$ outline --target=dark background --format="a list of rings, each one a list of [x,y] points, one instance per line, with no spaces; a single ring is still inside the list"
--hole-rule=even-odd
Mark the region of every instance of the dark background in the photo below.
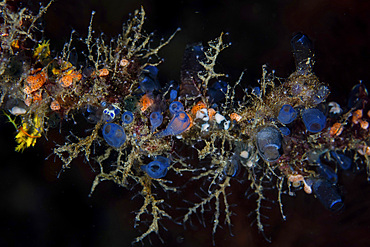
[[[220,55],[219,69],[229,74],[231,81],[236,81],[242,71],[246,69],[246,75],[242,82],[244,86],[253,85],[260,76],[262,64],[267,64],[278,76],[287,77],[294,69],[294,62],[291,54],[290,41],[293,34],[299,31],[306,33],[314,42],[316,57],[315,72],[321,80],[328,83],[332,92],[329,100],[335,100],[343,105],[350,90],[361,79],[367,84],[370,78],[369,67],[370,19],[368,15],[370,8],[370,1],[319,0],[307,1],[159,1],[89,1],[59,0],[52,5],[45,16],[45,35],[50,41],[53,50],[60,51],[73,28],[83,37],[86,33],[92,9],[96,11],[93,28],[98,32],[102,31],[108,35],[115,36],[121,32],[121,25],[134,10],[143,6],[147,17],[145,28],[148,32],[155,31],[155,38],[168,37],[180,26],[182,30],[159,54],[166,60],[159,66],[161,79],[165,82],[179,77],[182,55],[186,44],[200,41],[206,42],[219,36],[221,32],[229,32],[228,40],[233,44]],[[79,159],[57,180],[60,164],[52,155],[46,162],[45,158],[52,152],[53,142],[64,143],[64,139],[39,140],[36,147],[28,149],[22,154],[14,152],[14,128],[2,118],[0,144],[2,159],[0,167],[0,200],[1,204],[0,225],[0,246],[128,246],[139,233],[133,226],[134,211],[140,206],[141,200],[131,200],[134,192],[119,188],[108,181],[99,186],[92,198],[88,197],[94,176],[89,166]],[[253,197],[249,200],[243,195],[249,184],[233,183],[231,201],[239,205],[232,210],[238,215],[232,218],[234,225],[232,231],[235,236],[231,237],[227,228],[217,230],[215,246],[369,246],[370,218],[370,186],[367,181],[365,171],[341,173],[339,181],[346,207],[342,214],[334,214],[325,210],[318,201],[300,191],[296,197],[283,196],[284,208],[287,218],[287,222],[282,222],[277,205],[267,212],[269,226],[265,233],[273,239],[271,245],[258,233],[256,225],[250,226],[254,216],[248,217],[249,212],[255,208]],[[207,217],[207,229],[196,223],[187,230],[170,222],[165,222],[168,232],[160,232],[167,246],[211,246],[211,218]],[[162,246],[157,237],[152,235],[153,246]]]

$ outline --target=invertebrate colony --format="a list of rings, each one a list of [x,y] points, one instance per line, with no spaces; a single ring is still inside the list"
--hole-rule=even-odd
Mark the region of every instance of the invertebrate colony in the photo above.
[[[141,242],[154,233],[159,234],[161,218],[173,218],[164,205],[171,204],[171,198],[198,184],[201,192],[196,202],[184,197],[183,201],[190,202],[177,222],[185,225],[189,223],[194,214],[206,214],[205,205],[211,209],[213,216],[211,224],[213,237],[223,223],[232,226],[232,211],[227,197],[233,190],[232,181],[239,180],[248,185],[257,198],[256,219],[258,229],[263,233],[265,224],[261,210],[266,197],[265,192],[267,187],[275,189],[275,199],[285,220],[281,195],[293,188],[297,191],[301,189],[310,196],[315,197],[329,210],[338,211],[346,204],[337,188],[339,182],[336,174],[364,164],[370,177],[369,124],[367,91],[363,82],[354,87],[349,98],[349,106],[342,109],[337,102],[325,102],[330,92],[329,87],[314,74],[314,53],[311,40],[302,33],[295,34],[291,41],[296,70],[285,79],[279,78],[264,65],[258,87],[242,89],[243,73],[237,81],[232,81],[223,74],[215,71],[215,64],[220,53],[230,45],[225,42],[226,33],[205,44],[191,44],[185,48],[179,81],[163,82],[158,79],[160,59],[157,52],[170,42],[177,31],[166,40],[154,45],[151,36],[142,31],[146,12],[142,9],[138,10],[123,27],[123,34],[107,42],[104,36],[95,36],[92,27],[94,12],[91,18],[86,39],[76,38],[74,31],[60,54],[52,54],[49,41],[36,39],[38,20],[50,4],[35,15],[27,9],[7,8],[7,1],[3,1],[0,5],[2,11],[0,64],[1,88],[0,104],[4,113],[16,129],[17,152],[35,145],[40,138],[51,136],[62,125],[59,132],[65,135],[65,144],[57,143],[52,154],[63,162],[62,171],[68,171],[77,157],[82,155],[98,170],[91,188],[91,196],[102,181],[110,181],[127,189],[136,190],[136,194],[143,199],[143,204],[135,214],[135,224],[143,231],[133,242]],[[84,62],[78,65],[70,62],[74,46],[79,47],[83,46]],[[27,57],[21,74],[11,75],[8,68],[15,65],[13,61]],[[64,129],[64,123],[72,120],[77,124],[69,129]],[[155,191],[164,191],[166,196]]]

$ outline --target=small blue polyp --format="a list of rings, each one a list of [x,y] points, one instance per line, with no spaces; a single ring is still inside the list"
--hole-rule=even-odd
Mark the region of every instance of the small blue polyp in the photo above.
[[[133,122],[134,118],[133,113],[129,111],[127,111],[123,113],[122,116],[122,122],[125,124],[129,124]]]
[[[124,143],[126,139],[126,136],[124,130],[120,125],[113,123],[109,123],[104,125],[102,133],[105,140],[109,145],[115,148],[120,148]]]
[[[283,105],[279,113],[278,117],[277,117],[279,121],[283,124],[288,124],[292,122],[296,119],[297,116],[297,112],[291,105],[287,104],[285,105]]]
[[[317,133],[321,131],[325,128],[326,122],[326,117],[320,110],[313,108],[309,108],[311,109],[306,109],[302,114],[302,119],[304,123],[307,130],[313,133]]]
[[[169,110],[172,115],[174,115],[176,113],[184,110],[184,107],[182,103],[178,101],[175,101],[171,103],[169,107]]]
[[[168,169],[168,168],[170,165],[170,161],[168,158],[161,156],[157,156],[155,160],[146,165],[141,166],[141,169],[146,172],[149,176],[155,179],[159,179],[165,177],[167,173]]]

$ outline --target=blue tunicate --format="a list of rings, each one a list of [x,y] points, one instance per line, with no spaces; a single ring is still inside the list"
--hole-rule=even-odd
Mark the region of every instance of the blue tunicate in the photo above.
[[[225,81],[219,80],[220,81],[216,81],[212,86],[208,88],[207,93],[210,97],[210,102],[213,103],[217,103],[225,99],[225,96],[227,92],[227,84]]]
[[[317,170],[321,177],[324,178],[329,181],[333,184],[336,184],[338,180],[338,177],[336,172],[330,167],[324,164],[322,164],[320,163]]]
[[[281,108],[277,118],[283,124],[288,124],[292,122],[296,119],[297,115],[297,112],[291,105],[287,104],[285,105],[283,105],[282,108]]]
[[[152,127],[151,129],[153,133],[155,129],[159,126],[160,126],[163,120],[163,118],[162,114],[158,111],[154,112],[152,112],[150,116],[150,122]]]
[[[155,160],[146,165],[141,166],[141,169],[146,172],[149,176],[155,179],[159,179],[164,177],[167,174],[168,168],[170,165],[170,161],[168,158],[161,156],[157,156]]]
[[[342,208],[344,204],[343,205],[342,199],[335,186],[331,183],[325,179],[318,179],[313,182],[312,189],[316,196],[325,207],[330,210],[334,212],[338,211]]]
[[[307,130],[313,133],[317,133],[321,131],[325,128],[326,122],[326,117],[320,110],[312,108],[308,109],[306,109],[302,114],[302,118],[304,123]]]
[[[343,154],[339,154],[336,152],[335,151],[331,151],[330,153],[331,155],[335,160],[338,165],[344,170],[346,170],[350,168],[352,164],[352,159],[348,157]]]
[[[141,79],[139,80],[140,88],[146,93],[150,93],[154,91],[154,90],[158,90],[160,89],[160,85],[157,79],[158,70],[159,69],[154,66],[146,66],[142,72],[140,76]]]
[[[113,123],[108,123],[103,126],[103,130],[102,133],[105,140],[109,145],[115,148],[117,148],[121,147],[124,143],[126,139],[126,136],[123,127],[117,124]]]
[[[175,101],[171,103],[169,107],[169,110],[172,115],[173,115],[178,112],[183,111],[184,111],[184,107],[182,103],[178,101]]]
[[[131,111],[127,111],[123,113],[122,116],[122,122],[125,124],[129,124],[133,122],[134,118],[133,113]]]
[[[289,128],[282,126],[284,127],[281,127],[279,128],[281,132],[284,136],[287,136],[291,134],[289,133],[291,133]]]
[[[273,162],[279,159],[279,158],[281,154],[282,140],[282,136],[280,132],[276,127],[272,126],[267,126],[263,128],[257,133],[256,139],[257,145],[257,147],[260,155],[265,161],[269,162]]]
[[[311,40],[305,35],[301,33],[297,33],[291,40],[291,45],[293,50],[293,54],[295,59],[296,67],[297,71],[306,72],[310,72],[312,69],[314,63],[313,56],[314,58],[313,50],[313,46]]]
[[[178,92],[176,91],[178,90],[172,89],[170,92],[170,102],[174,101],[177,97]]]
[[[180,112],[175,113],[174,117],[171,120],[166,129],[159,133],[158,134],[159,137],[162,137],[170,135],[178,135],[185,131],[187,129],[188,129],[191,123],[191,119],[190,118],[184,111],[180,111]]]

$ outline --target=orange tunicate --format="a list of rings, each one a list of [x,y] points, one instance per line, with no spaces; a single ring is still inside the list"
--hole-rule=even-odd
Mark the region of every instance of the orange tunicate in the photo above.
[[[196,105],[195,104],[191,110],[191,113],[195,116],[198,111],[202,109],[206,108],[206,104],[201,101],[199,101]]]
[[[330,136],[334,137],[335,135],[335,137],[339,136],[342,132],[344,128],[342,124],[337,122],[338,123],[335,123],[330,129],[330,133],[329,131]]]
[[[119,63],[121,67],[126,67],[129,63],[130,62],[126,59],[124,58],[119,62],[121,63]]]
[[[370,109],[367,113],[368,117],[370,117]]]
[[[208,111],[208,115],[210,120],[212,120],[216,113],[216,112],[213,108],[209,108]]]
[[[73,70],[69,70],[62,78],[61,76],[60,83],[62,87],[67,87],[71,86],[74,81],[78,81],[81,80],[82,76],[81,74]]]
[[[358,120],[362,118],[363,114],[363,113],[362,109],[358,109],[360,110],[356,110],[352,115],[352,121],[354,124],[358,124],[359,121]]]
[[[41,101],[42,99],[42,90],[40,90],[38,91],[33,93],[33,101]]]
[[[53,100],[55,101],[52,101],[50,107],[53,111],[57,111],[60,110],[61,106],[60,108],[60,104],[57,100]]]
[[[357,121],[359,122],[362,129],[367,129],[369,127],[369,123],[367,121],[359,120]]]
[[[47,74],[43,71],[41,71],[41,72],[34,75],[29,75],[26,80],[29,86],[27,90],[29,92],[28,94],[36,91],[43,86],[47,79]]]
[[[107,76],[109,73],[108,69],[104,68],[99,70],[98,71],[98,76],[100,77]]]
[[[237,121],[237,122],[241,120],[242,117],[236,113],[231,113],[230,115],[230,119],[233,120]]]
[[[144,95],[143,95],[140,101],[141,105],[142,105],[141,110],[143,112],[147,109],[153,104],[153,100],[150,95],[146,94]]]

